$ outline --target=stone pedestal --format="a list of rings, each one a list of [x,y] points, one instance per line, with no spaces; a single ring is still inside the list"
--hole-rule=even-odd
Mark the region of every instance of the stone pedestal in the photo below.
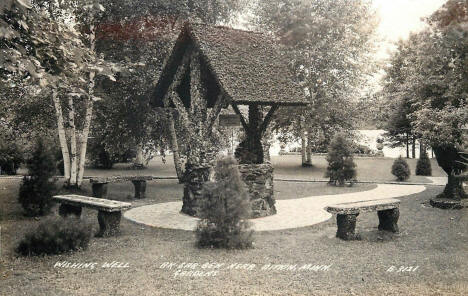
[[[338,228],[337,230],[336,237],[337,237],[344,240],[359,240],[361,239],[359,235],[355,233],[356,222],[357,216],[360,214],[338,214],[337,217],[337,224]]]
[[[200,216],[200,204],[202,188],[203,184],[210,181],[212,167],[191,167],[186,169],[184,180],[184,185],[183,206],[181,211],[186,214],[193,216]]]
[[[252,218],[264,217],[276,214],[273,184],[273,168],[271,164],[242,164],[238,166],[242,180],[246,183],[252,207]]]
[[[397,223],[399,218],[399,210],[400,209],[397,208],[393,209],[378,211],[379,223],[378,229],[381,230],[392,231],[390,232],[398,233],[399,231]]]
[[[92,186],[93,196],[97,198],[106,198],[107,196],[107,191],[108,183],[101,183],[95,182],[97,183],[92,183]]]
[[[133,183],[135,190],[135,194],[134,198],[137,199],[142,199],[146,197],[145,195],[146,189],[146,181],[144,180],[132,180],[131,182]]]
[[[96,237],[103,237],[112,236],[119,233],[121,231],[120,230],[121,211],[115,212],[98,211],[98,221],[100,226],[100,230],[99,231],[96,235]]]

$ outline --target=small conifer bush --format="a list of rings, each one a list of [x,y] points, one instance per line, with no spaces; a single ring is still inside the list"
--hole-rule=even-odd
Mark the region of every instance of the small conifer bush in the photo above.
[[[66,252],[79,250],[87,248],[91,237],[92,229],[91,225],[84,222],[78,218],[71,216],[66,218],[58,217],[49,218],[44,221],[35,229],[27,233],[17,246],[16,252],[24,256],[31,256],[49,254],[47,255],[58,254]]]
[[[29,172],[29,176],[25,176],[19,190],[19,201],[25,211],[26,216],[41,216],[48,213],[52,205],[52,197],[56,189],[54,181],[52,179],[56,170],[54,156],[46,146],[43,140],[39,139],[36,144],[31,157],[27,161],[27,167]]]
[[[420,157],[417,163],[416,168],[416,175],[423,176],[430,176],[432,175],[432,171],[431,164],[430,160],[427,154],[427,152],[424,152]]]
[[[197,243],[199,247],[204,247],[236,249],[240,249],[252,247],[253,241],[253,230],[250,229],[250,223],[246,220],[250,215],[251,208],[250,201],[245,185],[241,179],[236,160],[231,157],[218,160],[215,169],[215,182],[207,182],[202,189],[201,218],[196,229]]]
[[[355,169],[356,165],[354,162],[353,157],[354,146],[352,142],[347,139],[346,135],[342,133],[338,133],[332,140],[329,147],[327,157],[328,165],[325,177],[330,178],[329,184],[337,184],[341,186],[345,185],[345,181],[351,181],[355,179],[357,174]]]
[[[407,162],[400,156],[399,158],[395,159],[395,160],[392,166],[391,173],[395,176],[396,176],[398,181],[404,181],[409,179],[411,173]]]

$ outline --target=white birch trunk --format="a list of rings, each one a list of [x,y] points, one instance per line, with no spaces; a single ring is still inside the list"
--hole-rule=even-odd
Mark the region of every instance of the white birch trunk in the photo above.
[[[301,138],[301,163],[303,166],[306,162],[306,154],[307,140],[305,132],[304,123],[305,125],[305,120],[304,116],[301,116],[300,120]]]
[[[77,180],[77,187],[81,186],[83,180],[84,174],[84,170],[86,159],[86,155],[88,139],[90,129],[91,125],[93,110],[93,101],[92,97],[94,92],[95,82],[95,73],[90,71],[89,76],[89,83],[88,96],[86,104],[85,123],[84,121],[83,130],[81,136],[79,162]],[[91,49],[94,53],[95,49],[95,26],[91,24],[90,29],[91,32],[90,37],[90,41]]]
[[[76,135],[75,118],[75,114],[73,98],[72,96],[69,96],[69,115],[70,137],[70,157],[71,161],[70,174],[70,181],[69,185],[72,186],[76,186],[77,184],[77,154]]]
[[[306,156],[307,142],[307,138],[304,132],[303,130],[301,133],[301,158],[303,166],[307,161]]]
[[[87,145],[88,141],[88,137],[91,124],[93,108],[93,102],[91,98],[89,98],[87,102],[85,120],[81,139],[79,163],[77,181],[77,186],[81,186],[83,180],[84,174],[84,170],[86,158]]]
[[[70,179],[70,157],[65,130],[64,125],[63,114],[60,101],[55,90],[52,95],[56,113],[58,130],[59,140],[63,159],[64,165],[64,175],[66,183],[69,183]]]
[[[308,165],[312,165],[311,157],[312,151],[312,144],[311,146],[312,140],[310,135],[307,136],[307,140],[306,157],[306,164]]]
[[[139,143],[136,148],[136,156],[134,165],[137,167],[143,167],[144,165],[143,145],[142,143],[141,143]]]

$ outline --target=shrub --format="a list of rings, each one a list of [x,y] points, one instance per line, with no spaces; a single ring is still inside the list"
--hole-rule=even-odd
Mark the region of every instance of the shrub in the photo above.
[[[403,181],[407,180],[410,176],[410,170],[408,165],[406,161],[401,156],[395,160],[392,166],[392,168],[391,173],[395,176],[397,177],[398,181]]]
[[[332,140],[329,147],[327,157],[328,165],[325,177],[330,178],[329,184],[338,184],[342,187],[346,181],[350,181],[356,178],[356,173],[356,169],[355,171],[356,164],[354,163],[352,154],[353,152],[353,143],[347,139],[345,134],[339,133]]]
[[[17,170],[22,162],[23,162],[23,158],[21,150],[17,144],[13,141],[10,141],[3,137],[0,137],[0,174],[15,175]]]
[[[215,182],[207,182],[202,189],[201,218],[196,229],[197,241],[199,247],[231,248],[247,248],[252,246],[252,238],[253,232],[250,228],[250,223],[246,220],[250,215],[251,208],[250,203],[250,199],[244,184],[241,179],[236,162],[231,156],[224,159],[218,160],[215,169]]]
[[[430,176],[432,175],[432,171],[431,164],[430,160],[427,154],[427,152],[424,152],[420,157],[417,163],[416,168],[416,175],[425,176]]]
[[[29,172],[29,176],[25,176],[19,190],[19,201],[24,209],[27,216],[41,216],[48,213],[52,205],[52,196],[55,190],[55,183],[51,179],[55,173],[55,160],[53,154],[46,147],[43,140],[39,139],[35,147],[31,157],[27,161],[27,167]]]
[[[50,218],[41,223],[37,228],[27,233],[16,248],[16,252],[24,256],[30,256],[46,254],[58,254],[70,251],[78,250],[87,248],[91,237],[92,228],[90,224],[85,223],[78,218],[70,216],[71,217],[64,218],[58,217]]]

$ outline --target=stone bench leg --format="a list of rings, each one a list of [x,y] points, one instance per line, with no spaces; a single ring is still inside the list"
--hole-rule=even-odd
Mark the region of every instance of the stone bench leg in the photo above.
[[[145,198],[146,186],[146,181],[144,180],[132,180],[135,190],[135,199],[141,199]]]
[[[76,206],[71,205],[62,203],[59,208],[59,215],[63,217],[66,217],[70,215],[74,215],[80,218],[82,210],[82,207]]]
[[[107,196],[107,183],[93,183],[92,186],[93,196],[97,198],[106,198]]]
[[[99,231],[96,235],[96,237],[103,237],[112,236],[118,233],[119,233],[120,229],[121,211],[115,212],[98,211],[98,221],[100,226],[100,230]]]
[[[399,231],[397,223],[399,218],[399,210],[400,209],[397,208],[393,209],[378,211],[379,223],[378,230],[383,230],[390,231],[395,233],[399,232]]]
[[[336,238],[337,237],[344,240],[359,240],[360,236],[357,234],[355,234],[356,219],[359,214],[338,214],[337,217],[337,225],[338,229],[336,234]]]

